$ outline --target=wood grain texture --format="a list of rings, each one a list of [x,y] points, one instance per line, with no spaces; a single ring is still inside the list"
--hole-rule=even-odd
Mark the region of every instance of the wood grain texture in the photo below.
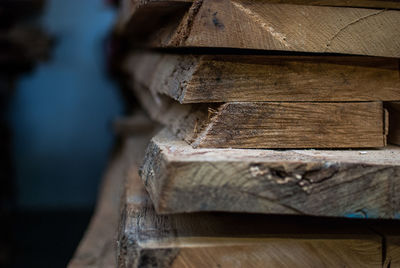
[[[386,268],[396,267],[400,267],[400,222],[395,220],[391,221],[378,221],[370,223],[370,227],[375,233],[379,234],[384,238],[383,243],[384,243],[383,247],[384,263],[383,267]]]
[[[95,212],[92,218],[83,238],[68,265],[69,268],[93,267],[94,268],[115,268],[117,265],[117,234],[121,200],[124,190],[124,186],[127,172],[132,162],[137,164],[144,151],[150,136],[155,129],[147,126],[144,130],[140,129],[146,121],[147,125],[151,124],[150,120],[145,121],[140,115],[129,119],[129,135],[126,134],[127,130],[122,131],[125,137],[119,149],[112,158],[105,173]]]
[[[146,33],[154,35],[147,39],[149,45],[155,47],[212,47],[269,50],[326,53],[339,53],[391,57],[400,57],[400,11],[394,10],[312,6],[284,4],[272,4],[265,0],[201,0],[195,1],[178,25],[176,20],[163,27],[144,27],[144,22],[134,16],[132,18],[136,25],[131,27],[139,29],[147,28]]]
[[[385,107],[388,109],[389,113],[389,129],[388,142],[395,144],[400,145],[400,102],[390,102],[385,104]]]
[[[299,102],[295,103],[283,102],[262,102],[256,103],[236,102],[221,104],[180,104],[150,91],[136,82],[133,87],[142,104],[152,119],[166,126],[174,133],[195,147],[231,148],[350,148],[381,147],[386,145],[386,137],[384,125],[382,103],[378,102],[329,103]]]
[[[135,80],[144,85],[152,91],[170,96],[181,103],[252,101],[355,101],[400,100],[399,60],[395,59],[351,56],[346,57],[328,56],[267,56],[245,55],[189,55],[161,54],[148,52],[132,54],[127,61],[125,68]]]
[[[374,234],[367,228],[357,223],[325,219],[325,220],[297,217],[250,215],[215,213],[202,213],[182,214],[165,216],[156,214],[141,181],[137,173],[137,165],[133,164],[130,169],[126,186],[126,193],[123,204],[118,243],[118,267],[261,267],[265,267],[266,262],[271,267],[332,267],[337,265],[343,267],[380,267],[382,262],[382,241],[380,237]],[[132,145],[131,150],[137,149]]]
[[[360,151],[354,150],[284,150],[202,149],[194,149],[186,143],[165,130],[153,138],[147,150],[145,160],[141,170],[142,179],[158,213],[174,213],[204,211],[220,211],[289,214],[302,214],[320,216],[351,217],[356,215],[367,218],[395,218],[399,216],[400,202],[400,190],[398,182],[400,178],[400,147],[388,147],[384,149]]]

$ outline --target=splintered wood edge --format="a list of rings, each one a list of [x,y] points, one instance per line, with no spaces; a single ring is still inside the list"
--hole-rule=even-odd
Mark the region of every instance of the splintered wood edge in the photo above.
[[[178,257],[190,249],[208,249],[212,255],[213,248],[221,248],[232,249],[242,246],[251,250],[258,248],[268,252],[267,248],[279,248],[288,244],[308,248],[307,244],[331,248],[329,252],[337,247],[342,249],[340,254],[355,252],[360,253],[357,257],[358,261],[368,255],[375,265],[381,264],[382,241],[381,237],[374,233],[365,225],[343,221],[338,223],[333,219],[322,219],[322,223],[317,218],[288,218],[273,216],[234,214],[222,213],[218,214],[208,213],[181,214],[166,216],[156,214],[137,174],[137,165],[132,165],[130,169],[126,195],[123,200],[122,215],[120,224],[119,249],[119,267],[141,267],[149,262],[165,265],[159,267],[169,267],[172,263],[179,262]]]
[[[204,211],[221,211],[290,214],[301,214],[322,216],[383,218],[398,218],[397,198],[396,181],[400,175],[400,148],[395,146],[374,150],[284,150],[218,149],[194,149],[186,143],[178,139],[166,129],[153,138],[148,148],[141,170],[141,176],[158,213],[170,213]],[[374,189],[369,184],[381,185],[369,194],[375,196],[371,202],[363,199],[359,187],[367,187]],[[334,206],[328,204],[333,192],[328,190],[335,186],[339,194],[343,190],[343,194],[337,196],[338,200],[332,202],[339,203]],[[279,197],[281,191],[294,191],[293,197]],[[385,198],[388,194],[390,200],[397,200],[389,204]],[[269,194],[276,195],[276,200],[267,198]],[[240,186],[248,181],[246,189]],[[234,202],[233,197],[242,196]],[[346,195],[347,191],[355,193]],[[254,182],[250,185],[251,176]],[[361,181],[367,184],[360,186]],[[344,200],[339,198],[344,194]],[[221,183],[226,186],[220,188]],[[209,197],[206,201],[205,196]]]
[[[226,102],[239,101],[323,101],[392,101],[400,99],[400,82],[398,78],[399,64],[398,59],[372,57],[352,56],[279,56],[257,55],[200,55],[164,53],[145,51],[137,51],[129,56],[124,64],[124,68],[127,73],[131,74],[134,80],[142,84],[154,93],[165,94],[183,104],[194,103]],[[300,85],[297,93],[292,88],[296,80],[312,80],[313,82]],[[300,69],[304,71],[305,78],[294,76]],[[268,79],[264,77],[266,72],[272,72]],[[281,80],[290,81],[288,85],[281,82]],[[286,68],[296,68],[286,73]],[[265,70],[258,74],[256,70]],[[353,70],[344,75],[349,69]],[[303,94],[306,89],[308,94]],[[262,83],[264,87],[259,88]],[[326,76],[321,76],[322,72]],[[377,79],[378,75],[382,79]]]

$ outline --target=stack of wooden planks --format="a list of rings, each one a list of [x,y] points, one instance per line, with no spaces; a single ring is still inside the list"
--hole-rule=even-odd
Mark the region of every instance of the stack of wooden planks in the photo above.
[[[349,0],[314,1],[310,0],[159,0],[134,1],[123,1],[116,31],[125,37],[126,56],[123,66],[129,77],[129,86],[148,115],[164,128],[150,140],[141,165],[140,159],[131,162],[122,203],[118,236],[118,263],[120,267],[266,267],[313,267],[336,266],[375,267],[397,265],[399,253],[398,234],[366,222],[365,218],[400,219],[400,69],[400,5],[399,1]],[[126,132],[131,131],[130,120],[122,120],[119,125]],[[365,220],[328,219],[323,217],[361,218]],[[266,214],[262,215],[236,214],[231,212]]]

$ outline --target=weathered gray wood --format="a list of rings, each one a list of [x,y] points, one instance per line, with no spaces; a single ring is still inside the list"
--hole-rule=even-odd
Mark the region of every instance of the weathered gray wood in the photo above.
[[[195,1],[187,12],[182,11],[168,15],[164,15],[164,18],[170,16],[170,20],[165,19],[156,23],[152,20],[146,28],[153,1],[140,8],[130,18],[131,23],[127,28],[134,33],[141,33],[136,36],[137,41],[143,37],[147,44],[157,47],[213,47],[288,51],[353,54],[390,57],[400,57],[400,11],[395,10],[313,6],[270,3],[266,0],[243,0],[239,1],[223,0],[219,1],[209,0]],[[156,17],[160,17],[160,13],[156,13]],[[142,9],[146,11],[143,16]],[[159,0],[154,3],[159,4]]]
[[[153,93],[137,83],[132,86],[141,103],[152,119],[166,126],[181,138],[196,147],[241,148],[346,148],[379,147],[386,145],[386,133],[384,133],[384,124],[382,103],[378,102],[317,103],[313,102],[262,102],[256,103],[236,102],[221,104],[180,104],[162,96]]]
[[[251,101],[355,101],[400,100],[400,88],[399,63],[397,59],[351,56],[342,57],[334,56],[280,56],[234,55],[192,55],[162,54],[154,52],[138,52],[131,55],[127,61],[125,68],[137,82],[147,87],[153,92],[167,95],[182,103]]]
[[[361,151],[357,150],[289,150],[282,151],[272,150],[214,149],[194,149],[186,143],[176,138],[169,132],[165,130],[153,138],[147,150],[145,161],[141,169],[141,176],[158,213],[175,213],[201,211],[220,211],[311,215],[320,216],[351,217],[357,215],[368,218],[395,218],[399,216],[400,206],[400,148],[395,146],[382,149]]]
[[[400,102],[389,102],[385,104],[385,106],[389,112],[389,129],[388,142],[395,144],[400,145]]]
[[[109,164],[103,180],[95,212],[87,229],[83,238],[68,265],[69,268],[91,267],[95,268],[115,268],[117,265],[117,237],[118,223],[120,216],[120,207],[122,195],[125,191],[125,181],[129,168],[132,163],[138,164],[148,142],[150,136],[154,130],[150,121],[143,118],[140,114],[129,119],[129,127],[119,125],[119,129],[125,135],[119,149],[114,154]],[[122,128],[129,128],[129,136],[127,130]],[[146,125],[145,129],[138,129]]]
[[[118,242],[118,267],[257,267],[265,267],[266,262],[271,267],[331,267],[336,265],[350,267],[380,267],[382,259],[382,239],[364,226],[354,222],[295,217],[212,213],[203,213],[183,214],[164,216],[156,214],[137,173],[137,164],[132,164],[129,172],[126,187],[126,193],[123,203]],[[133,145],[130,150],[138,150]]]

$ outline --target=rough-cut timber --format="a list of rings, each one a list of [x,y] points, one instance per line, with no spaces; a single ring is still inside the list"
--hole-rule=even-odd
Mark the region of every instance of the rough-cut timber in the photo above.
[[[151,134],[154,130],[150,121],[145,119],[140,115],[130,118],[128,127],[126,122],[118,128],[125,137],[119,149],[112,158],[104,177],[95,213],[85,234],[68,266],[70,268],[92,268],[113,268],[117,267],[116,256],[118,222],[120,215],[120,210],[121,198],[125,190],[124,186],[128,170],[132,163],[137,163],[142,156]],[[128,128],[125,130],[121,129]]]
[[[384,114],[381,102],[349,102],[345,103],[289,102],[261,102],[257,103],[239,102],[234,102],[222,104],[180,104],[158,94],[152,94],[137,82],[134,89],[142,104],[152,119],[166,126],[177,135],[195,147],[234,148],[350,148],[381,147],[386,145],[386,136],[384,124]]]
[[[158,213],[171,213],[207,211],[252,212],[257,213],[300,214],[320,216],[350,217],[357,215],[368,218],[398,218],[400,209],[400,149],[396,146],[383,149],[361,151],[355,150],[284,150],[202,149],[194,149],[186,143],[176,138],[169,132],[165,130],[154,137],[149,145],[141,172],[142,179]]]
[[[331,7],[270,3],[265,0],[200,0],[194,2],[186,13],[181,10],[173,15],[166,13],[163,17],[171,16],[171,20],[156,20],[146,26],[152,5],[159,2],[153,2],[148,6],[138,8],[131,18],[128,29],[133,33],[139,34],[136,39],[143,38],[147,44],[156,47],[209,47],[253,49],[287,51],[352,54],[391,57],[400,57],[400,11],[395,10]]]
[[[189,55],[163,54],[147,52],[133,54],[129,59],[125,68],[134,78],[138,82],[155,92],[168,95],[181,103],[250,101],[374,101],[378,100],[391,101],[400,100],[400,88],[399,65],[398,59],[352,56],[339,57],[335,56],[283,56],[229,55]]]
[[[386,107],[389,112],[389,129],[388,142],[395,144],[400,145],[400,102],[390,102],[385,104]]]
[[[250,215],[214,213],[200,213],[165,216],[156,214],[150,201],[137,174],[137,169],[132,164],[126,186],[126,195],[124,199],[120,227],[118,245],[118,267],[219,267],[223,268],[242,267],[264,267],[267,262],[269,267],[381,267],[382,261],[382,239],[358,223],[324,219],[326,220],[298,217]]]

